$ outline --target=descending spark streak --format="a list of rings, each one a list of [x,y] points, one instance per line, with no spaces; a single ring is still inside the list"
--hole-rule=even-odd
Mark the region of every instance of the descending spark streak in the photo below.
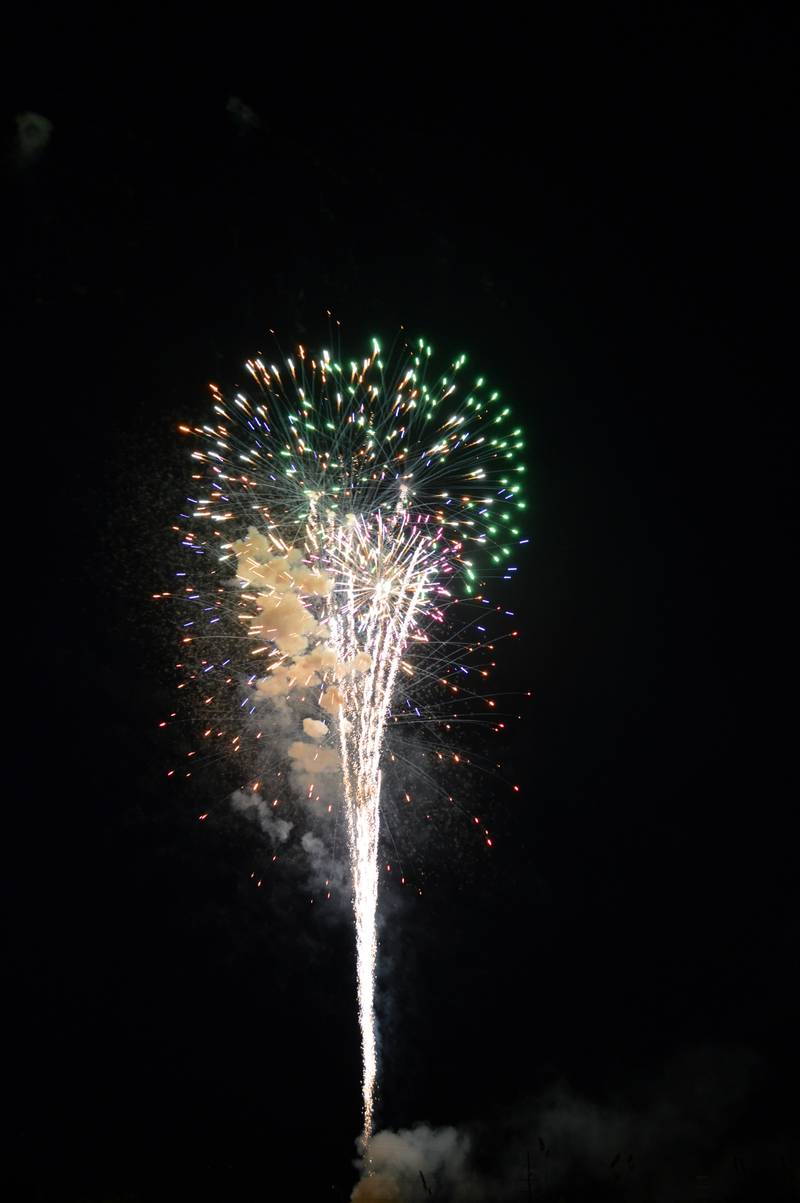
[[[411,552],[407,563],[390,558],[380,564],[381,574],[373,581],[371,600],[364,616],[356,605],[356,574],[350,566],[361,553],[362,528],[352,526],[338,545],[346,576],[343,591],[334,591],[329,622],[333,645],[340,660],[350,660],[361,650],[370,657],[370,667],[362,681],[352,679],[344,684],[339,715],[339,730],[353,891],[353,904],[356,932],[358,997],[363,1063],[364,1142],[367,1146],[372,1132],[377,1065],[374,996],[377,947],[378,845],[380,821],[380,755],[393,688],[410,630],[424,594],[427,576],[421,541],[408,540],[403,549]],[[378,523],[379,546],[383,537],[383,525]]]

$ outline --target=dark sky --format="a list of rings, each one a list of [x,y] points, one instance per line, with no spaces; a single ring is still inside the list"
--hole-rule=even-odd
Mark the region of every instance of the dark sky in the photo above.
[[[431,34],[422,16],[394,13],[385,33],[299,14],[298,26],[178,31],[75,29],[21,42],[28,65],[6,110],[6,183],[19,340],[9,348],[22,382],[7,398],[7,461],[15,470],[5,529],[12,533],[11,714],[23,756],[5,808],[20,836],[6,843],[10,946],[10,1146],[4,1162],[21,1199],[257,1199],[294,1175],[296,1198],[347,1198],[360,1100],[350,927],[316,910],[289,874],[256,896],[248,877],[265,850],[232,814],[196,824],[217,780],[177,793],[164,783],[174,753],[156,729],[172,698],[173,633],[148,598],[165,584],[187,468],[175,425],[205,415],[207,380],[236,383],[240,364],[274,327],[286,343],[324,339],[327,307],[341,319],[347,347],[403,324],[451,352],[463,349],[516,403],[530,433],[530,546],[512,593],[524,637],[502,669],[501,684],[535,694],[503,751],[522,795],[490,781],[482,799],[498,836],[492,854],[442,841],[424,898],[386,901],[382,1124],[478,1124],[505,1180],[500,1129],[513,1119],[537,1148],[536,1103],[559,1081],[574,1096],[648,1115],[663,1092],[680,1114],[694,1088],[708,1098],[708,1130],[696,1119],[681,1183],[741,1156],[751,1177],[739,1196],[787,1172],[798,1071],[794,790],[791,393],[770,384],[777,347],[788,342],[785,175],[789,89],[782,24],[734,5],[697,11],[687,23],[649,8],[579,29],[488,16]],[[31,111],[53,123],[40,155],[20,155],[13,116]],[[677,1174],[666,1135],[661,1178]]]

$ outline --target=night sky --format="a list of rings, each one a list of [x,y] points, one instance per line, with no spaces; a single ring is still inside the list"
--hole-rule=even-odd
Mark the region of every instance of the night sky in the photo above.
[[[795,660],[792,392],[771,382],[777,346],[789,346],[786,173],[790,84],[781,23],[733,4],[679,19],[650,9],[578,29],[494,15],[431,32],[422,14],[378,13],[364,27],[308,12],[294,24],[176,31],[89,29],[22,39],[27,66],[5,109],[4,169],[14,306],[7,357],[21,378],[5,392],[10,617],[7,736],[17,767],[5,794],[8,999],[4,1170],[19,1200],[348,1199],[360,1102],[352,934],[345,912],[318,906],[288,867],[255,892],[249,874],[268,859],[260,834],[226,807],[224,769],[180,787],[166,780],[177,747],[157,724],[174,705],[176,632],[151,598],[174,572],[174,523],[190,472],[177,423],[206,420],[208,380],[231,386],[274,328],[284,344],[325,345],[331,308],[348,350],[404,326],[450,355],[462,351],[515,405],[528,430],[529,544],[503,597],[519,616],[520,642],[504,649],[497,688],[533,692],[497,749],[504,775],[475,787],[496,838],[493,850],[451,824],[407,855],[423,896],[386,884],[381,983],[383,1063],[379,1126],[454,1125],[472,1136],[474,1198],[526,1198],[526,1150],[541,1199],[790,1198],[797,1114]],[[18,113],[52,122],[48,133],[19,140]]]

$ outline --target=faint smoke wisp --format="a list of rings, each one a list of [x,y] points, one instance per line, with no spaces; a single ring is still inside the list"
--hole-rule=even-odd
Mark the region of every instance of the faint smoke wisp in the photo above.
[[[231,805],[236,812],[258,823],[261,829],[268,837],[273,848],[286,841],[293,827],[293,822],[275,816],[273,807],[264,800],[260,794],[236,790],[231,798]]]

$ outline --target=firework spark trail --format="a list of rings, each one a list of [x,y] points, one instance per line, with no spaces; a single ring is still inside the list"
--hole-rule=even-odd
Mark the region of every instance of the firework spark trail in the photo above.
[[[344,687],[339,716],[339,731],[356,929],[358,998],[363,1064],[362,1080],[365,1147],[372,1134],[377,1063],[374,1000],[377,941],[378,853],[380,818],[381,751],[395,681],[408,640],[409,629],[416,616],[425,591],[427,575],[422,542],[410,540],[403,547],[413,549],[396,589],[397,560],[381,563],[382,572],[374,582],[366,615],[360,617],[363,633],[359,641],[359,611],[356,605],[356,572],[348,570],[344,590],[332,592],[331,640],[340,661],[349,661],[361,649],[370,657],[370,667],[361,681],[351,679]],[[363,554],[363,531],[351,527],[340,544],[345,566]],[[378,523],[381,544],[383,540],[383,525]]]
[[[525,468],[517,459],[523,432],[506,422],[510,411],[479,377],[456,398],[466,357],[452,361],[449,376],[425,382],[431,350],[422,340],[385,364],[374,339],[371,354],[347,367],[329,356],[309,357],[303,347],[280,367],[257,358],[246,364],[259,392],[254,398],[241,391],[229,400],[213,385],[215,423],[179,429],[200,439],[192,454],[194,486],[177,532],[192,563],[192,576],[179,572],[185,603],[197,608],[183,627],[187,680],[202,684],[203,736],[227,740],[233,754],[241,753],[250,721],[257,730],[252,750],[259,782],[271,773],[265,750],[295,721],[308,739],[294,739],[285,750],[290,776],[309,803],[343,794],[356,930],[358,1010],[361,1030],[364,1144],[372,1137],[377,1071],[375,984],[382,764],[390,718],[417,721],[427,729],[443,719],[456,720],[455,701],[480,700],[495,722],[494,699],[481,697],[463,674],[480,683],[494,664],[468,661],[494,647],[481,618],[448,617],[460,600],[484,612],[486,575],[469,553],[486,552],[489,573],[511,580],[513,545],[526,542],[517,526]],[[209,706],[244,681],[231,730],[228,717],[211,722]],[[406,711],[395,711],[399,671],[425,695],[405,698]],[[263,807],[255,782],[240,804],[260,814]],[[242,657],[231,630],[243,628],[250,650]],[[229,573],[234,564],[239,596],[232,605]],[[207,564],[206,592],[191,579]],[[444,687],[446,704],[429,699],[433,688]],[[232,622],[221,644],[220,635],[226,615]],[[473,816],[488,846],[489,831]],[[450,751],[447,735],[438,748]]]

